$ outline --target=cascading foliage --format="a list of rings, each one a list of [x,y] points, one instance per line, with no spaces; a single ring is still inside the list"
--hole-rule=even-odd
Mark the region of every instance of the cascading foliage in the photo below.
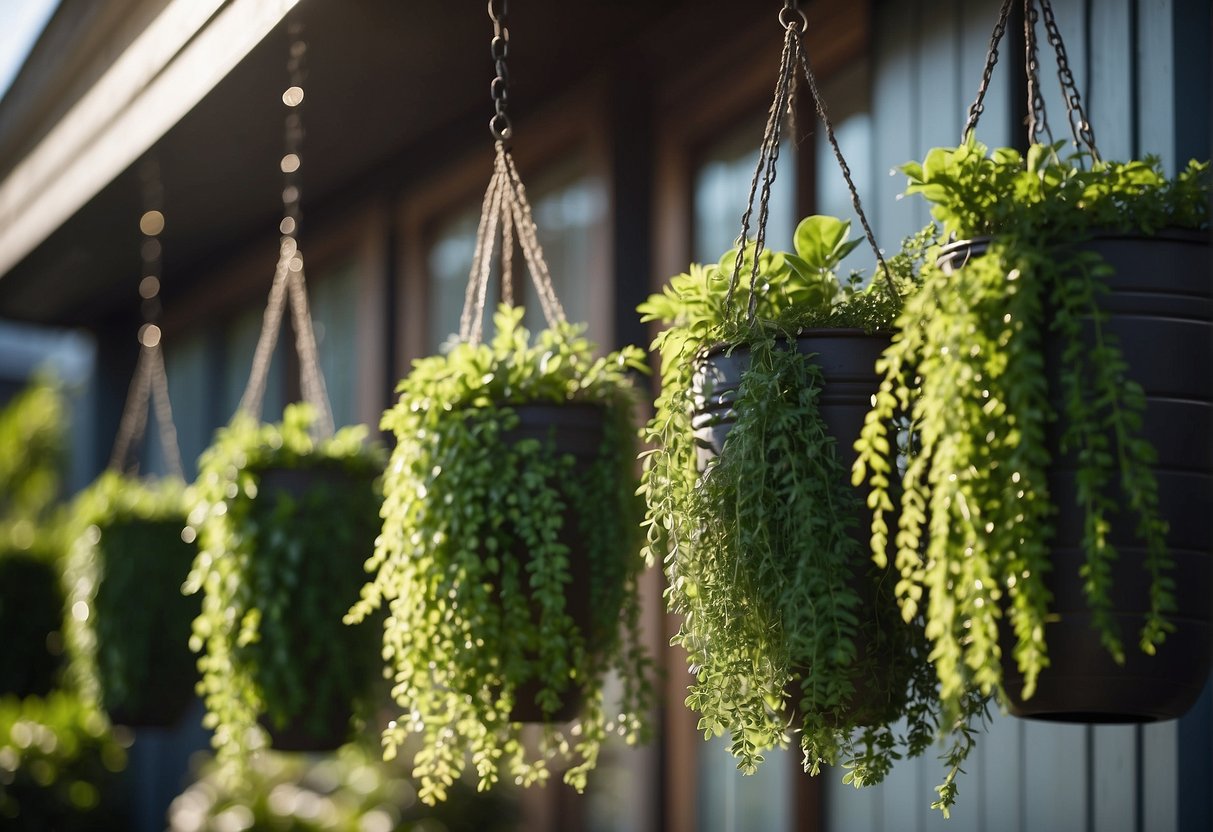
[[[899,603],[907,620],[924,614],[944,700],[953,711],[975,690],[988,694],[1001,691],[999,628],[1005,614],[1015,635],[1014,658],[1025,679],[1024,698],[1030,697],[1048,658],[1043,632],[1051,600],[1046,586],[1055,502],[1045,479],[1051,456],[1045,430],[1056,419],[1061,425],[1059,449],[1077,460],[1076,499],[1084,515],[1085,591],[1101,640],[1112,656],[1123,662],[1123,638],[1110,615],[1110,565],[1117,556],[1107,537],[1119,487],[1128,495],[1138,534],[1145,545],[1151,604],[1137,637],[1140,649],[1151,654],[1174,626],[1166,619],[1175,602],[1149,445],[1139,434],[1145,401],[1141,386],[1126,376],[1127,365],[1100,305],[1108,267],[1097,254],[1065,248],[1100,231],[1146,234],[1168,227],[1208,228],[1208,165],[1193,162],[1173,180],[1164,175],[1157,160],[1092,163],[1084,157],[1061,158],[1061,145],[1035,145],[1024,155],[971,141],[959,147],[933,149],[924,162],[906,165],[910,193],[924,196],[947,234],[962,239],[994,234],[987,250],[948,275],[929,256],[922,272],[923,286],[907,303],[896,324],[897,334],[878,368],[885,376],[860,440],[853,479],[872,488],[872,553],[882,563],[893,545]],[[897,471],[890,422],[901,413],[909,417],[916,448],[903,472]],[[1046,337],[1060,342],[1060,413],[1050,404],[1044,352]],[[889,528],[895,499],[899,507],[895,531]]]
[[[650,661],[640,645],[636,582],[640,506],[635,494],[633,410],[638,403],[628,371],[646,369],[642,352],[631,347],[598,359],[578,327],[563,325],[538,332],[533,341],[521,322],[523,310],[502,306],[495,316],[496,334],[490,344],[458,344],[447,354],[420,359],[399,386],[400,401],[383,415],[382,427],[395,433],[397,443],[384,477],[383,529],[367,570],[375,574],[347,619],[355,622],[386,606],[382,651],[401,713],[383,734],[386,757],[393,757],[409,742],[422,801],[442,801],[470,757],[483,790],[497,782],[502,767],[522,785],[545,781],[557,758],[569,764],[564,781],[581,790],[607,735],[615,731],[632,743],[646,734]],[[555,452],[552,440],[510,436],[519,421],[515,407],[528,403],[600,408],[605,417],[604,437],[591,463]],[[564,596],[575,558],[587,558],[592,585],[589,633],[578,628]],[[577,716],[569,725],[544,724],[532,745],[511,715],[518,705],[534,705],[550,720],[569,696],[585,699]],[[609,700],[603,685],[609,674],[618,675],[619,701]],[[570,531],[584,540],[585,551],[571,551],[566,539]]]

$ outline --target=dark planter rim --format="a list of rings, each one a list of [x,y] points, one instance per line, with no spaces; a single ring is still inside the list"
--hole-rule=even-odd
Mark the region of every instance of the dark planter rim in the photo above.
[[[886,330],[877,330],[869,331],[859,328],[850,327],[846,328],[812,327],[800,330],[794,334],[794,339],[799,340],[809,338],[826,338],[855,339],[859,340],[888,338],[894,333]],[[706,361],[732,350],[749,348],[747,344],[739,342],[719,342],[704,349],[696,359],[701,362]]]
[[[1110,230],[1104,231],[1098,230],[1086,236],[1073,240],[1072,244],[1082,245],[1089,242],[1118,240],[1139,242],[1152,241],[1200,244],[1209,245],[1213,235],[1213,229],[1199,230],[1175,228],[1165,228],[1153,233],[1143,231],[1127,232]],[[990,243],[998,235],[978,235],[973,237],[955,240],[941,247],[936,260],[937,266],[950,260],[958,253],[970,250],[977,256],[984,254]]]

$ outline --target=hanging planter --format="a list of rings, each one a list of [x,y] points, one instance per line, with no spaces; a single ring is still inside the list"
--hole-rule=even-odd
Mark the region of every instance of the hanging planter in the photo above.
[[[508,38],[504,5],[489,4],[497,76],[492,85],[497,112],[489,123],[496,147],[495,168],[486,191],[457,345],[446,354],[419,360],[398,387],[400,399],[381,422],[398,440],[384,479],[383,529],[368,567],[375,575],[348,618],[356,622],[385,606],[383,653],[401,714],[383,734],[386,757],[393,757],[412,736],[421,742],[412,759],[422,801],[442,801],[471,756],[483,791],[496,783],[502,767],[523,787],[547,781],[552,767],[567,766],[563,780],[581,792],[609,732],[636,743],[645,733],[650,696],[649,660],[640,644],[636,549],[640,517],[634,473],[636,439],[632,416],[638,400],[628,372],[647,370],[642,353],[632,346],[598,359],[581,326],[569,325],[553,288],[522,183],[506,143],[513,135],[506,111]],[[515,244],[524,259],[548,326],[532,338],[511,298]],[[479,343],[497,238],[501,240],[502,299],[490,344]],[[615,672],[623,685],[617,701],[610,701],[603,689],[607,674]],[[523,732],[526,722],[544,722],[541,732]]]
[[[838,283],[838,265],[859,241],[847,242],[849,222],[820,216],[805,219],[796,230],[796,253],[762,252],[755,272],[749,246],[736,290],[738,308],[745,309],[753,284],[765,288],[754,304],[755,322],[729,309],[726,299],[738,252],[728,252],[717,267],[693,267],[639,308],[645,318],[668,325],[653,344],[662,356],[662,391],[646,433],[655,449],[645,454],[643,492],[648,502],[646,557],[666,563],[669,609],[685,617],[674,642],[686,648],[697,678],[686,704],[702,715],[701,727],[719,735],[728,732],[742,772],[755,772],[765,750],[784,744],[789,722],[797,727],[810,773],[824,764],[848,766],[848,781],[862,786],[882,780],[895,754],[919,754],[935,739],[933,682],[920,625],[902,623],[884,575],[870,565],[861,528],[862,498],[848,483],[847,466],[877,383],[874,367],[900,303],[881,280],[866,289]],[[927,242],[922,237],[889,263],[890,274],[902,291],[912,291],[917,258]],[[911,715],[911,740],[897,751],[891,723]]]
[[[365,426],[348,427],[335,431],[308,305],[303,255],[297,243],[300,171],[286,167],[279,257],[248,382],[236,414],[202,456],[189,519],[200,549],[184,591],[204,595],[190,647],[201,654],[198,662],[212,740],[224,770],[239,779],[257,750],[328,751],[350,739],[353,718],[369,716],[379,656],[374,627],[347,627],[342,620],[365,578],[363,564],[374,547],[380,502],[377,480],[383,465],[382,450],[368,442]],[[291,311],[303,402],[286,407],[281,424],[259,423],[271,359],[287,305]],[[288,63],[293,86],[282,99],[290,109],[302,102],[304,44],[297,19],[288,25],[293,40]],[[298,154],[303,131],[298,112],[286,117],[286,154]]]
[[[177,724],[194,698],[197,673],[188,645],[192,622],[198,612],[198,600],[184,597],[180,592],[196,550],[182,539],[185,522],[184,482],[171,478],[144,482],[110,470],[77,497],[73,506],[73,527],[78,530],[66,564],[64,581],[68,596],[66,633],[73,673],[82,692],[105,709],[114,723],[135,727],[169,728]]]
[[[1179,716],[1196,700],[1210,669],[1209,531],[1197,520],[1211,496],[1212,450],[1207,432],[1212,341],[1207,234],[1150,233],[1170,227],[1207,228],[1208,166],[1194,164],[1172,181],[1153,162],[1099,163],[1084,171],[1081,157],[1062,159],[1060,146],[1034,146],[1026,158],[1007,148],[992,152],[972,141],[955,149],[934,149],[922,165],[909,165],[910,192],[924,194],[946,231],[962,239],[994,234],[989,241],[957,243],[941,251],[940,267],[924,269],[924,290],[908,303],[897,325],[901,333],[881,364],[887,377],[862,439],[858,475],[875,460],[890,463],[885,420],[907,403],[923,444],[903,476],[897,561],[903,610],[914,615],[924,598],[943,694],[953,698],[970,686],[1004,693],[1013,713],[1040,718],[1090,722],[1146,721]],[[874,526],[873,549],[882,557],[887,533]]]
[[[379,501],[374,484],[383,462],[375,449],[364,445],[365,427],[345,428],[329,439],[316,441],[307,433],[314,416],[304,405],[290,405],[281,424],[266,425],[240,413],[202,456],[189,522],[198,537],[199,551],[185,591],[203,594],[202,611],[194,624],[193,649],[206,652],[197,660],[214,744],[222,760],[242,760],[249,751],[266,746],[289,751],[331,750],[348,739],[351,719],[366,703],[374,681],[378,650],[373,627],[346,627],[341,620],[363,581],[362,563],[373,547],[378,525]]]
[[[684,617],[674,642],[684,647],[696,679],[686,704],[700,713],[705,734],[731,734],[731,751],[743,773],[754,773],[766,749],[786,745],[789,732],[798,732],[806,772],[818,774],[822,765],[845,766],[844,782],[860,786],[882,782],[897,758],[920,755],[938,738],[947,743],[945,778],[936,804],[946,811],[955,799],[957,775],[974,742],[988,699],[977,691],[949,714],[937,694],[922,618],[899,616],[887,563],[871,564],[861,523],[864,495],[847,480],[852,451],[879,381],[875,366],[904,296],[916,292],[918,268],[934,236],[933,227],[906,241],[899,255],[886,262],[874,240],[801,43],[805,18],[789,4],[779,16],[786,33],[780,73],[739,238],[742,244],[713,268],[694,267],[640,307],[645,319],[670,325],[653,343],[662,356],[662,390],[646,435],[656,447],[645,456],[642,492],[648,501],[646,557],[666,564],[668,608]],[[795,253],[764,251],[769,195],[775,172],[783,114],[791,110],[792,72],[803,73],[878,265],[871,287],[861,289],[862,275],[840,283],[839,263],[859,242],[848,242],[849,223],[832,217],[808,217],[795,230]],[[749,219],[757,206],[759,220],[754,242],[749,241]]]
[[[1209,673],[1213,649],[1210,627],[1210,531],[1198,520],[1213,493],[1213,454],[1207,429],[1213,394],[1213,296],[1208,285],[1209,165],[1193,162],[1174,179],[1164,175],[1157,161],[1101,162],[1073,80],[1065,68],[1064,49],[1049,0],[1026,0],[1030,149],[1025,157],[1010,148],[989,150],[973,138],[1013,0],[1005,0],[993,35],[985,73],[959,148],[934,148],[922,163],[906,165],[910,193],[926,197],[945,232],[961,241],[943,249],[897,322],[899,333],[880,365],[886,376],[858,447],[857,481],[869,476],[877,506],[871,543],[878,561],[887,556],[890,454],[888,419],[905,410],[915,426],[915,453],[903,471],[896,548],[899,599],[905,616],[926,613],[943,698],[954,705],[974,691],[997,692],[1014,713],[1035,718],[1084,722],[1132,722],[1177,717],[1191,706]],[[1083,152],[1065,158],[1062,144],[1039,144],[1047,128],[1036,57],[1036,24],[1042,17],[1055,50],[1074,143]]]
[[[62,663],[62,636],[63,596],[60,584],[62,544],[52,510],[58,497],[65,420],[63,401],[57,388],[45,383],[34,383],[0,410],[0,646],[0,697],[46,696],[57,684]]]
[[[495,783],[500,765],[525,784],[545,780],[554,757],[568,759],[565,781],[580,789],[607,733],[617,731],[634,741],[641,730],[648,694],[648,661],[639,647],[636,544],[640,515],[633,474],[635,393],[627,372],[644,367],[643,355],[633,347],[598,360],[577,327],[561,323],[532,337],[521,325],[523,309],[502,307],[495,317],[496,334],[490,345],[461,343],[448,354],[419,360],[400,385],[400,402],[383,417],[398,441],[384,480],[383,530],[369,567],[376,573],[350,617],[357,622],[381,605],[387,606],[383,644],[397,704],[408,710],[383,734],[389,756],[413,734],[424,743],[412,761],[423,801],[442,800],[469,753],[475,753],[482,788]],[[602,680],[617,671],[624,687],[621,702],[607,702]],[[523,738],[523,722],[548,722],[533,753]]]

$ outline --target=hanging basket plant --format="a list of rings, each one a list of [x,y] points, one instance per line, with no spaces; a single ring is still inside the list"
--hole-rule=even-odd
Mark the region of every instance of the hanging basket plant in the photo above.
[[[1208,165],[1193,163],[1175,178],[1164,176],[1157,161],[1093,162],[1086,154],[1063,158],[1061,145],[1034,145],[1026,156],[970,141],[960,147],[933,149],[922,164],[908,164],[909,193],[925,196],[945,231],[959,239],[923,270],[924,288],[909,301],[897,324],[899,333],[880,364],[885,379],[860,443],[856,479],[892,465],[888,419],[905,411],[914,424],[918,450],[902,474],[895,545],[899,600],[906,616],[926,615],[943,696],[953,702],[971,687],[1002,694],[1014,713],[1041,718],[1101,722],[1142,721],[1179,716],[1196,700],[1208,676],[1213,645],[1209,596],[1211,533],[1202,519],[1213,496],[1213,449],[1208,414],[1213,398],[1213,295],[1208,284]],[[884,508],[896,497],[882,478],[870,478],[878,508],[873,527],[873,552],[883,560],[891,533]]]
[[[280,750],[326,750],[341,744],[349,735],[351,717],[366,703],[376,674],[378,651],[373,627],[347,627],[341,620],[363,582],[362,562],[374,546],[380,502],[375,483],[383,464],[379,451],[365,444],[366,430],[362,426],[343,429],[329,439],[315,441],[307,430],[314,418],[308,405],[288,405],[281,424],[260,424],[241,412],[202,456],[189,519],[200,549],[186,586],[186,593],[202,593],[202,611],[194,623],[191,647],[199,653],[200,689],[207,707],[206,726],[214,730],[213,743],[222,761],[242,761],[250,752],[271,745]]]
[[[136,727],[171,727],[177,723],[193,700],[198,675],[188,646],[192,622],[198,613],[198,600],[183,596],[180,590],[189,572],[196,548],[182,537],[186,525],[185,486],[178,478],[143,481],[109,470],[76,498],[73,507],[73,528],[78,530],[65,567],[64,583],[67,594],[67,643],[77,684],[87,697],[103,706],[115,723]]]
[[[38,381],[20,393],[0,411],[0,646],[0,696],[45,696],[57,685],[62,663],[63,596],[60,583],[63,543],[58,528],[62,525],[56,513],[64,446],[65,407],[60,391],[53,385]]]
[[[395,700],[405,711],[383,734],[388,758],[414,735],[423,743],[412,759],[422,801],[441,801],[471,755],[483,789],[495,784],[503,767],[523,785],[545,781],[559,758],[571,764],[563,779],[580,790],[610,732],[634,741],[642,734],[649,692],[648,660],[640,646],[636,584],[640,506],[635,494],[635,391],[627,373],[645,368],[643,354],[633,347],[598,359],[578,327],[561,323],[532,337],[521,324],[523,309],[502,306],[495,317],[496,334],[490,344],[459,343],[449,354],[420,359],[399,386],[400,400],[382,419],[398,440],[384,479],[383,530],[368,568],[376,575],[349,616],[355,622],[386,605],[383,646]],[[602,686],[609,673],[617,673],[623,688],[618,702],[608,701]],[[544,721],[536,749],[525,739],[523,721]]]
[[[717,267],[693,267],[639,308],[645,318],[668,325],[653,343],[662,357],[662,390],[646,435],[655,448],[645,454],[642,492],[648,501],[646,558],[666,564],[668,608],[684,617],[674,643],[686,648],[696,679],[687,700],[706,735],[729,735],[740,771],[754,773],[767,749],[786,746],[790,732],[798,734],[807,772],[817,775],[822,765],[844,765],[847,781],[858,786],[880,783],[898,757],[923,754],[938,735],[940,710],[921,621],[901,622],[888,573],[871,565],[862,528],[863,498],[847,481],[851,450],[878,382],[873,366],[900,305],[899,294],[913,292],[917,264],[932,234],[928,228],[887,264],[898,294],[880,280],[863,289],[858,273],[840,283],[839,262],[860,241],[847,241],[849,222],[817,215],[801,222],[795,235],[796,252],[761,252],[755,274],[749,246],[735,294],[737,308],[747,307],[753,285],[761,286],[752,324],[726,301],[737,252],[728,252]],[[949,762],[958,767],[972,740],[966,730],[957,730]],[[985,703],[975,698],[966,717],[980,719]]]

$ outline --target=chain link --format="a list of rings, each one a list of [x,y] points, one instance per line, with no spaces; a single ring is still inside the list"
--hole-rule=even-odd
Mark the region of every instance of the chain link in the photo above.
[[[1056,21],[1050,0],[1023,0],[1025,41],[1025,65],[1028,93],[1028,111],[1027,130],[1029,143],[1039,143],[1043,132],[1053,143],[1053,137],[1048,124],[1044,98],[1041,90],[1036,25],[1043,18],[1048,42],[1056,56],[1058,77],[1075,146],[1088,152],[1095,162],[1100,159],[1091,125],[1083,108],[1080,92],[1073,76],[1063,39]],[[1004,0],[992,34],[981,82],[976,100],[969,110],[961,141],[967,141],[975,131],[984,109],[984,102],[999,55],[999,46],[1005,33],[1014,0]]]
[[[509,93],[509,74],[506,60],[509,54],[508,7],[508,0],[488,0],[487,9],[494,28],[494,34],[490,46],[490,53],[495,65],[496,76],[492,80],[490,86],[490,96],[494,106],[494,113],[489,123],[490,132],[496,140],[505,142],[512,138],[512,126],[507,113]]]
[[[1032,0],[1025,0],[1024,4],[1025,16],[1024,20],[1025,40],[1025,63],[1027,79],[1028,121],[1027,127],[1029,144],[1040,144],[1042,132],[1046,135],[1050,144],[1054,142],[1053,135],[1048,125],[1046,107],[1040,84],[1039,73],[1040,69],[1036,33],[1036,27],[1039,17],[1037,9]]]
[[[1082,105],[1081,97],[1070,66],[1066,49],[1054,16],[1050,0],[1038,0],[1045,24],[1048,40],[1055,52],[1062,94],[1067,110],[1068,120],[1075,145],[1081,149],[1084,145],[1096,163],[1100,159],[1093,132]]]
[[[1000,57],[999,46],[1007,28],[1010,14],[1014,0],[1004,0],[998,19],[992,33],[982,77],[976,98],[969,110],[967,120],[962,133],[961,142],[966,142],[975,131],[981,116],[984,112],[984,100],[990,85],[994,69]]]

